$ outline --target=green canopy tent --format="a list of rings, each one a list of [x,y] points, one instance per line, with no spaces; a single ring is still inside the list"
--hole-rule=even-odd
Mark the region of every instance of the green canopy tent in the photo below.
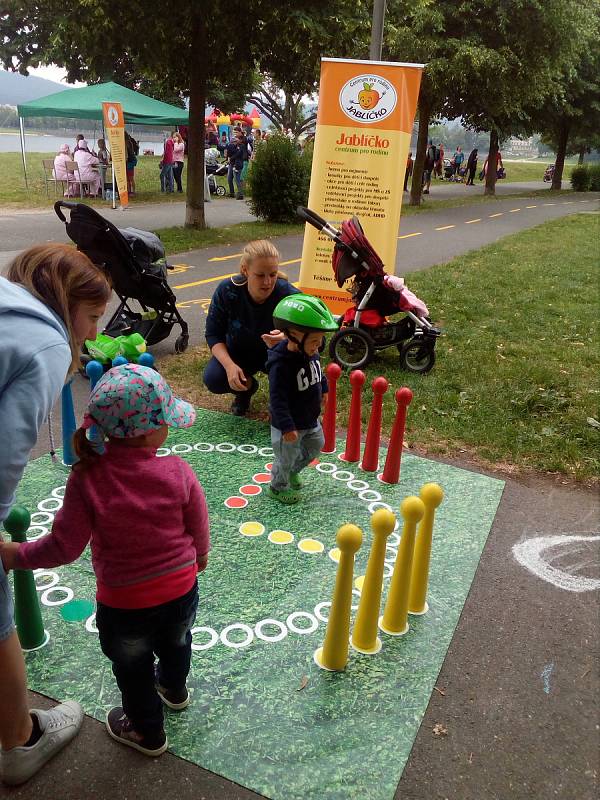
[[[17,106],[19,119],[22,155],[26,186],[27,176],[23,118],[46,116],[102,120],[102,102],[120,102],[123,108],[125,122],[143,125],[167,126],[188,124],[188,110],[159,101],[113,82],[108,82],[80,88],[67,89]]]

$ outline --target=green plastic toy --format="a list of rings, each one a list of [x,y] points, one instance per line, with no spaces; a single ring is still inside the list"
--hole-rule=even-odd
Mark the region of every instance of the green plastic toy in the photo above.
[[[122,335],[118,337],[114,338],[104,334],[98,334],[95,340],[86,340],[85,345],[91,357],[103,364],[111,363],[118,355],[123,355],[129,362],[136,362],[138,357],[146,351],[146,343],[143,337],[139,333],[135,333],[127,336]]]

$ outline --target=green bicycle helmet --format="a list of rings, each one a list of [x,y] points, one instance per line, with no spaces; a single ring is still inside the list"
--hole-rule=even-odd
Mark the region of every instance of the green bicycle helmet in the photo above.
[[[288,337],[304,351],[304,345],[307,335],[314,332],[325,333],[338,330],[339,325],[323,301],[316,297],[304,294],[294,294],[286,297],[278,303],[273,312],[273,323],[280,330],[287,332]],[[290,328],[302,331],[305,335],[300,342],[288,332]]]

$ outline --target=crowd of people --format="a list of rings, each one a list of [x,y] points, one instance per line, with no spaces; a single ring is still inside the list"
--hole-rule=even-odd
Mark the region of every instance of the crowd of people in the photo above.
[[[423,194],[429,194],[432,179],[447,180],[458,182],[464,182],[467,186],[474,185],[474,179],[477,173],[478,155],[478,148],[473,148],[465,162],[465,154],[461,146],[458,146],[446,165],[444,145],[441,141],[437,145],[430,139],[428,143],[422,174],[422,186]],[[412,177],[414,169],[413,152],[409,151],[407,158],[403,191],[408,192],[408,180]],[[496,160],[497,177],[501,179],[505,175],[502,159],[501,152],[498,150]],[[487,157],[479,176],[479,180],[483,181],[487,174],[488,160]]]

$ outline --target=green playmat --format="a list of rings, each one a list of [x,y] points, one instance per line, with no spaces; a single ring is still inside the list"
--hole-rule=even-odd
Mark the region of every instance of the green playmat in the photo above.
[[[391,799],[402,773],[470,587],[503,491],[504,482],[404,453],[400,485],[390,486],[333,455],[324,455],[304,473],[303,500],[295,507],[280,506],[265,494],[272,452],[267,425],[255,421],[201,410],[192,429],[172,432],[161,454],[176,453],[192,464],[205,490],[211,518],[212,550],[207,571],[199,577],[200,604],[193,636],[193,653],[189,684],[193,703],[183,712],[165,714],[171,752],[275,800]],[[401,500],[432,480],[442,485],[446,497],[437,512],[433,541],[427,615],[410,617],[410,633],[399,638],[382,635],[383,649],[373,657],[352,652],[345,673],[322,672],[313,662],[313,651],[322,643],[336,571],[335,536],[339,525],[351,521],[363,528],[363,545],[356,557],[354,578],[364,575],[371,541],[370,514],[384,503],[397,513]],[[100,720],[120,700],[109,663],[100,651],[93,616],[95,585],[88,549],[76,563],[52,570],[37,570],[36,577],[45,626],[51,636],[47,646],[26,656],[30,688],[56,699],[79,699],[87,713]],[[33,514],[30,538],[46,535],[63,494],[67,471],[44,457],[29,463],[17,497]],[[384,585],[384,601],[399,540],[399,530],[389,536]]]

